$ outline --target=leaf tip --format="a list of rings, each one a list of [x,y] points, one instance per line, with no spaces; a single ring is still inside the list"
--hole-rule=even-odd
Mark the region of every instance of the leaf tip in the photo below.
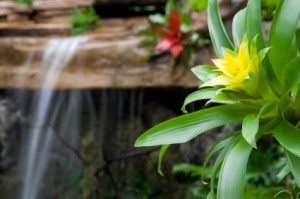
[[[184,113],[188,113],[185,108],[185,107],[184,105],[181,109],[182,112]]]
[[[142,147],[143,146],[142,142],[138,139],[137,139],[134,145],[134,147]]]
[[[163,172],[162,172],[159,168],[158,173],[160,176],[164,176]]]

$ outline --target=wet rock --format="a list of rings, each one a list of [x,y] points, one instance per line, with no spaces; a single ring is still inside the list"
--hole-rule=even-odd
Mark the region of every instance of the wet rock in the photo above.
[[[10,157],[6,157],[1,159],[0,160],[0,172],[6,171],[7,170],[12,167],[12,166],[15,161]]]
[[[9,1],[0,1],[0,8],[4,8],[9,9],[15,12],[22,13],[27,13],[31,12],[31,11],[30,7],[24,4],[19,4],[15,2]]]
[[[11,15],[10,13],[7,17],[7,21],[10,22],[29,22],[29,16],[25,14],[12,13]]]
[[[166,3],[166,0],[95,0],[95,3],[99,5],[103,5],[104,3],[104,5],[108,4],[112,5],[116,4],[118,5],[122,4],[120,5],[128,4],[143,5],[147,5],[151,4],[151,5],[155,4],[159,4]]]
[[[101,26],[92,33],[88,34],[92,39],[82,46],[73,60],[62,74],[57,85],[58,88],[110,88],[114,87],[129,88],[143,86],[147,87],[160,86],[166,87],[171,86],[198,87],[198,79],[189,71],[183,76],[179,68],[173,68],[170,64],[170,56],[163,56],[150,62],[142,62],[141,59],[149,54],[148,49],[139,47],[139,44],[144,38],[136,33],[137,27],[146,23],[145,18],[129,18],[123,19],[106,20],[101,21]],[[24,87],[32,88],[36,87],[39,80],[39,63],[41,59],[43,51],[43,47],[50,38],[4,38],[0,40],[0,59],[0,63],[3,67],[0,68],[0,87],[15,87],[17,83],[20,74],[25,74],[26,81]],[[195,57],[191,66],[210,63],[210,58],[214,56],[213,50],[211,46],[207,46],[202,48],[197,49]],[[44,27],[45,33],[55,31],[58,26],[54,26],[50,25],[33,25],[24,27],[24,31],[29,31],[32,27],[32,33],[41,31]],[[32,61],[32,68],[28,71],[22,65],[31,51],[35,51],[35,55]],[[7,27],[7,31],[13,31],[13,28]],[[76,71],[81,68],[80,76]],[[11,60],[15,60],[13,66]],[[4,31],[0,29],[0,34]]]
[[[46,10],[53,10],[70,9],[74,9],[80,7],[85,7],[93,4],[95,2],[92,0],[67,0],[63,1],[59,0],[45,0],[43,1],[34,1],[33,4],[33,9],[37,11]]]
[[[56,88],[62,89],[69,88],[79,88],[83,89],[92,88],[110,88],[117,87],[121,88],[148,87],[162,86],[163,87],[177,86],[184,87],[197,87],[200,81],[189,71],[184,75],[181,73],[179,68],[173,68],[170,63],[172,58],[168,55],[162,56],[149,62],[142,62],[142,59],[149,54],[148,49],[138,47],[140,42],[145,38],[136,33],[137,27],[146,25],[147,21],[145,17],[136,17],[134,18],[101,20],[101,25],[94,31],[86,35],[92,37],[90,41],[81,47],[74,59],[62,73]],[[25,80],[24,87],[29,88],[36,88],[38,84],[40,76],[39,64],[43,53],[43,47],[52,37],[41,38],[41,36],[60,35],[67,36],[70,31],[70,25],[64,24],[71,19],[67,16],[62,15],[64,11],[54,8],[56,4],[52,2],[53,8],[46,10],[46,5],[50,4],[50,1],[36,1],[36,6],[41,9],[37,11],[37,18],[33,19],[40,23],[47,23],[49,24],[11,25],[0,25],[0,36],[4,37],[8,35],[21,36],[34,36],[39,35],[39,38],[4,38],[0,39],[0,87],[16,87],[19,78],[21,74],[25,75]],[[211,63],[210,59],[216,57],[211,45],[209,45],[195,50],[195,56],[190,65],[192,66]],[[228,6],[228,3],[221,7],[221,12],[223,17],[230,19],[236,10],[244,1]],[[194,29],[205,32],[207,28],[205,13],[194,16],[195,20]],[[22,66],[28,55],[34,50],[35,54],[31,64],[33,68],[29,71]],[[60,1],[65,5],[79,6],[91,3],[91,1]],[[80,75],[76,72],[78,68],[81,68]],[[64,10],[69,14],[68,7]],[[63,23],[54,25],[52,23]],[[51,17],[56,15],[59,17]]]
[[[13,103],[7,99],[1,99],[0,102],[0,154],[0,168],[2,164],[3,168],[5,168],[10,165],[11,161],[9,160],[11,159],[6,157],[10,149],[12,142],[13,142],[11,132],[12,128],[16,125],[17,122],[20,122],[24,120],[20,111],[19,110],[15,110],[14,107]]]
[[[0,8],[0,16],[4,16],[14,13],[11,9],[4,8]]]
[[[10,35],[10,37],[21,37],[19,36],[26,37],[33,37],[40,36],[38,37],[53,36],[68,36],[71,28],[69,24],[34,24],[28,21],[23,22],[17,21],[16,23],[12,23],[0,24],[0,37],[7,37],[7,35]],[[25,58],[22,56],[18,58],[15,61],[19,62],[22,58]],[[13,50],[14,49],[17,50],[18,46],[11,46]],[[29,52],[22,52],[23,55],[27,54],[26,58]],[[37,41],[36,45],[39,45],[40,43],[41,42]],[[21,53],[15,52],[19,55]],[[11,44],[13,45],[13,41]],[[2,50],[4,47],[3,45]]]

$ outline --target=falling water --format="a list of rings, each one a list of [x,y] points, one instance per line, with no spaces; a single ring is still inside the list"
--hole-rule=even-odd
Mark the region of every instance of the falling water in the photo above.
[[[57,133],[53,126],[59,121],[58,118],[62,113],[58,111],[65,108],[65,117],[71,120],[73,116],[78,118],[80,114],[75,114],[72,111],[80,109],[78,103],[81,95],[76,92],[71,92],[71,97],[65,96],[62,94],[55,94],[57,93],[53,90],[61,72],[64,68],[73,58],[81,44],[87,41],[88,37],[74,37],[76,38],[60,39],[54,39],[49,42],[45,49],[45,52],[42,59],[41,68],[43,76],[41,81],[40,90],[35,92],[31,106],[32,111],[31,120],[31,127],[26,151],[24,157],[24,183],[21,195],[21,199],[34,199],[39,198],[39,190],[41,182],[46,170],[50,156],[50,149],[53,144],[53,139]],[[64,121],[64,125],[61,125],[59,130],[64,130],[69,127],[77,124],[71,124],[71,121]],[[70,100],[66,107],[65,101],[67,97]],[[50,107],[54,103],[56,108]],[[76,122],[81,120],[76,118]],[[75,98],[78,101],[74,101]]]

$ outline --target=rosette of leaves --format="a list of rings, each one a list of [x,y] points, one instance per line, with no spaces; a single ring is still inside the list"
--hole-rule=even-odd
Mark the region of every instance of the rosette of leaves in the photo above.
[[[197,46],[203,45],[207,43],[207,40],[201,39],[199,34],[191,28],[192,20],[189,12],[184,12],[183,6],[177,2],[173,0],[169,0],[166,6],[165,15],[161,14],[150,15],[148,19],[150,26],[139,30],[139,33],[144,35],[147,37],[140,44],[140,46],[150,46],[154,47],[150,49],[150,55],[144,58],[144,61],[149,61],[150,59],[165,53],[171,53],[173,60],[173,66],[183,66],[184,68],[188,67],[193,54],[193,48]]]
[[[208,153],[204,161],[204,170],[213,154],[220,152],[214,164],[210,176],[210,184],[211,190],[207,197],[209,199],[243,199],[248,160],[252,150],[259,150],[257,143],[262,137],[269,136],[274,137],[278,146],[283,148],[286,159],[286,163],[278,175],[278,179],[283,179],[287,174],[291,173],[297,185],[300,185],[300,71],[299,42],[299,33],[297,29],[300,13],[300,0],[279,0],[272,23],[267,45],[266,46],[261,24],[261,0],[249,0],[246,8],[239,11],[234,17],[232,27],[233,42],[229,39],[220,16],[218,7],[217,0],[208,0],[208,24],[212,42],[218,58],[213,60],[215,66],[206,65],[194,67],[191,71],[203,82],[198,90],[188,96],[185,101],[182,110],[186,112],[185,106],[192,102],[199,100],[208,100],[207,104],[212,102],[216,106],[210,107],[169,120],[158,125],[149,130],[139,137],[136,142],[135,147],[162,145],[159,157],[159,171],[163,156],[171,144],[177,144],[186,142],[207,131],[227,124],[242,123],[241,129],[216,142]],[[218,180],[217,190],[215,190],[217,176]],[[204,174],[201,179],[207,180]]]
[[[82,11],[83,10],[76,9],[73,14],[71,23],[72,23],[71,35],[75,35],[90,31],[94,29],[97,24],[99,17],[92,6],[89,6],[88,8]]]

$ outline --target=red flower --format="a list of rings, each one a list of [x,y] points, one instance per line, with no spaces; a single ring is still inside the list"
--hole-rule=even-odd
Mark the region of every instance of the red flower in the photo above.
[[[169,50],[171,51],[172,56],[176,58],[177,57],[179,56],[183,49],[182,34],[180,29],[181,23],[180,16],[177,11],[173,11],[170,17],[169,26],[169,31],[167,34],[163,35],[163,37],[159,42],[156,47],[156,50],[159,52],[163,52]]]

